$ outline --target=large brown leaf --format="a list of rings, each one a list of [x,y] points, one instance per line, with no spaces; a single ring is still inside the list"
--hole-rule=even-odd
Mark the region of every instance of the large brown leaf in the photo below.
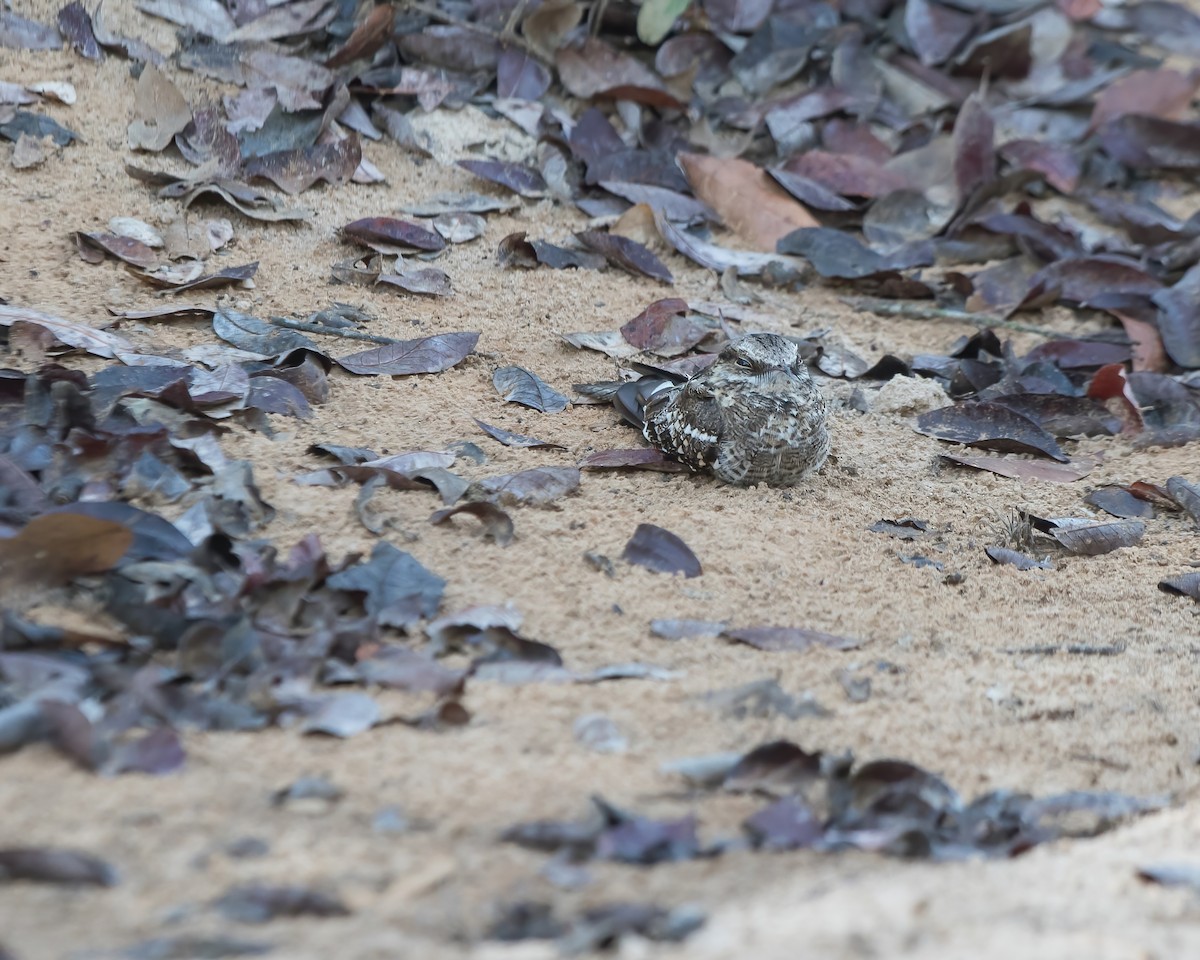
[[[750,162],[736,158],[724,159],[692,153],[680,153],[678,161],[697,197],[709,205],[729,228],[754,250],[774,252],[779,239],[797,229],[820,226],[805,207],[795,200],[762,169]]]

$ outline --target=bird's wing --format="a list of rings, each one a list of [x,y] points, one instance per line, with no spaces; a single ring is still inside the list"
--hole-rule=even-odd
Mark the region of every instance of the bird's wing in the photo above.
[[[646,405],[644,436],[665,454],[681,461],[696,470],[706,469],[716,460],[719,443],[725,431],[724,419],[720,405],[703,382],[695,379],[677,390],[663,391],[650,398]]]

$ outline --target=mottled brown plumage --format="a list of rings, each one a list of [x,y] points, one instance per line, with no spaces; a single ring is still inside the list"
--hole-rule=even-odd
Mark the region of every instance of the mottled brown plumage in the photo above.
[[[730,343],[711,366],[682,383],[647,380],[626,386],[639,388],[617,399],[628,416],[631,404],[636,405],[645,438],[662,452],[697,471],[709,471],[728,484],[743,486],[763,483],[774,486],[793,486],[821,468],[830,449],[825,402],[806,368],[794,342],[774,334],[750,334]]]

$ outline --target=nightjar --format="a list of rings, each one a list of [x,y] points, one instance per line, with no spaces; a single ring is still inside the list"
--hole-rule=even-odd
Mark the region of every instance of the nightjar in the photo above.
[[[653,375],[621,386],[613,400],[625,420],[641,428],[646,439],[666,455],[697,471],[709,470],[721,481],[741,487],[761,483],[773,486],[793,486],[820,469],[830,450],[826,404],[792,341],[774,334],[760,333],[743,336],[727,345],[713,364],[682,383]]]

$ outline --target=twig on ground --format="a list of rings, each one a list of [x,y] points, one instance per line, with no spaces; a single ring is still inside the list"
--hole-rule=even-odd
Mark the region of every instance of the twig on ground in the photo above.
[[[1072,336],[1064,332],[1010,320],[994,315],[933,306],[920,301],[893,300],[864,297],[845,297],[841,301],[852,307],[881,315],[902,317],[907,319],[924,320],[937,319],[963,323],[981,328],[998,328],[1037,335],[1050,339],[1056,339]],[[1111,342],[1115,339],[1113,335],[1100,333],[1075,336],[1071,339]]]
[[[329,327],[319,324],[279,317],[271,317],[267,321],[273,325],[310,333],[363,341],[385,345],[405,342],[395,338],[371,334],[352,329],[342,329]]]

